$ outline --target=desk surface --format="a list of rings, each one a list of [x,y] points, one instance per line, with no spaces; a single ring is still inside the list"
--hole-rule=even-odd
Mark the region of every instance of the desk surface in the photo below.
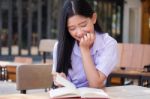
[[[150,88],[143,87],[139,86],[131,85],[129,86],[124,86],[108,87],[104,88],[105,92],[109,94],[108,95],[110,96],[110,99],[150,99]],[[0,96],[0,99],[49,99],[49,94],[47,93],[43,93],[45,94],[16,94],[4,95]]]
[[[0,61],[0,66],[4,67],[8,66],[12,66],[16,67],[22,65],[30,65],[30,63],[23,63],[19,62],[7,61]],[[35,65],[51,65],[53,63],[32,63]]]
[[[42,94],[38,95],[40,94],[14,94],[4,95],[0,96],[0,99],[49,99],[49,94],[47,93]]]
[[[110,99],[150,99],[150,88],[143,87],[134,85],[131,85],[127,86],[120,86],[112,87],[108,87],[104,89],[106,92],[110,97]]]
[[[7,66],[18,66],[26,64],[24,63],[14,62],[4,61],[0,61],[0,66],[4,67]]]
[[[144,71],[131,70],[115,70],[111,73],[116,74],[122,74],[135,75],[139,75]]]

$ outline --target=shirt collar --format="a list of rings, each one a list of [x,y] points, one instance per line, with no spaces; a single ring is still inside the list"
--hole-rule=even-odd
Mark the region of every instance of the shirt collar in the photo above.
[[[104,48],[104,42],[102,37],[104,36],[100,36],[103,34],[98,34],[96,31],[96,38],[93,45],[91,49],[90,48],[91,55],[93,55],[99,50],[103,48]],[[81,57],[81,54],[80,49],[77,43],[77,41],[76,41],[73,49],[73,53],[75,53],[77,55]]]

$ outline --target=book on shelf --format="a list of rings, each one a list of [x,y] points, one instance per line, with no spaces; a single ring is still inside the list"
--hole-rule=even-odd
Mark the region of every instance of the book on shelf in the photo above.
[[[55,88],[57,89],[52,89],[49,91],[50,95],[50,98],[68,98],[66,97],[70,98],[73,97],[88,98],[94,98],[107,99],[109,98],[108,94],[103,91],[102,89],[92,88],[86,87],[76,88],[75,85],[66,79],[62,77],[58,74],[56,76],[56,82],[64,86],[65,87]]]

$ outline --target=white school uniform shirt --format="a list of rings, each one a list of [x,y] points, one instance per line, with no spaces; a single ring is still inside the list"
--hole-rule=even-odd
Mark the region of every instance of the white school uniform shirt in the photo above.
[[[118,56],[117,43],[115,39],[108,35],[108,33],[106,33],[100,34],[96,33],[96,38],[92,47],[90,50],[91,56],[96,69],[101,72],[107,77],[111,72],[116,65],[118,61]],[[78,45],[76,41],[71,55],[71,59],[72,69],[69,69],[68,76],[67,75],[68,80],[70,80],[77,88],[80,87],[87,87],[89,86],[88,81],[85,74],[83,65],[82,58],[79,46]],[[53,56],[53,67],[52,71],[56,71],[57,61],[57,46],[58,42],[57,42],[54,47]],[[92,77],[92,74],[91,75]]]

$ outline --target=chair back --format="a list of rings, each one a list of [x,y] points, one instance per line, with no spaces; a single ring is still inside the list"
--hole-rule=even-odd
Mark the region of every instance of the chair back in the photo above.
[[[143,51],[144,49],[143,53],[142,64],[142,66],[149,65],[150,65],[150,45],[146,44],[143,45],[144,47]]]
[[[122,49],[123,53],[122,51],[121,63],[120,66],[123,67],[130,67],[131,66],[132,56],[132,52],[133,44],[124,43],[123,46],[123,51]]]
[[[14,62],[23,63],[32,64],[33,61],[31,57],[23,57],[17,56],[14,58]]]
[[[142,64],[143,54],[143,48],[144,50],[143,44],[133,44],[132,47],[133,45],[132,52],[132,59],[130,68],[134,70],[142,70],[143,68]]]
[[[117,65],[115,66],[120,67],[121,65],[121,59],[122,55],[123,45],[122,43],[119,43],[117,44],[118,48],[118,58],[119,60]]]
[[[57,40],[53,39],[42,39],[41,41],[40,39],[39,50],[41,52],[52,52],[55,44]]]
[[[52,66],[44,64],[33,64],[35,65],[31,64],[33,65],[24,65],[18,66],[16,71],[16,75],[17,79],[16,77],[17,90],[23,91],[22,90],[38,89],[43,89],[50,88],[52,84],[53,80],[52,79],[51,70],[52,72]]]
[[[49,52],[50,53],[51,52],[52,54],[54,46],[57,40],[53,39],[43,39],[41,40],[40,41],[39,48],[39,52],[42,52],[43,57],[42,62],[44,63],[48,63],[52,64],[52,59],[49,61],[47,61],[46,57],[46,53]]]

